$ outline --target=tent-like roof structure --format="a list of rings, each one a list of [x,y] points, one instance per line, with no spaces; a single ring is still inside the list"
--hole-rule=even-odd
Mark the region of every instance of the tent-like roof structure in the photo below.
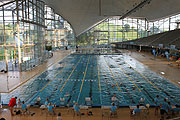
[[[158,19],[180,13],[180,0],[43,0],[46,4],[54,9],[56,13],[60,15],[69,22],[72,26],[76,35],[77,36],[95,25],[100,22],[112,16],[120,16],[120,18],[123,18],[128,16],[131,17],[142,17],[146,18],[150,21],[153,21]],[[1,1],[7,1],[5,0],[0,0]]]
[[[50,7],[54,8],[55,12],[65,18],[72,26],[75,32],[76,36],[78,36],[79,35],[93,26],[97,23],[109,17],[114,16],[120,16],[128,17],[126,16],[135,17],[144,17],[151,21],[155,20],[175,14],[179,13],[180,11],[180,0],[44,0]]]

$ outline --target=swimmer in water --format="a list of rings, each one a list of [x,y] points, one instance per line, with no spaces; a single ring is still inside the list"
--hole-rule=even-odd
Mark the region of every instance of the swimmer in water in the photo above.
[[[63,96],[68,97],[71,95],[68,93],[67,93]]]
[[[113,84],[112,87],[113,89],[115,86],[115,84]]]
[[[116,94],[114,93],[111,99],[113,103],[114,102],[117,101]]]
[[[132,87],[132,90],[135,90],[135,87]]]

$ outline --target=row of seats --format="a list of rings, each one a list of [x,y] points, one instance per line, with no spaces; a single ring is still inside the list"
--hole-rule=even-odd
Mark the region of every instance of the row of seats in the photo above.
[[[147,37],[141,38],[134,40],[122,42],[119,44],[131,44],[145,46],[159,46],[159,44],[163,44],[163,47],[169,47],[171,45],[175,45],[177,49],[178,48],[179,50],[180,46],[180,29],[176,29],[178,30],[174,30],[161,33],[153,35]]]

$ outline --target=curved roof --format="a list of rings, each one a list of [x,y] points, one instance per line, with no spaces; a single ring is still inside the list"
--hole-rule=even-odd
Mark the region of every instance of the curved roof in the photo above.
[[[175,14],[179,13],[180,11],[180,0],[44,0],[46,3],[48,5],[54,9],[56,13],[60,15],[66,19],[72,26],[76,35],[77,36],[84,32],[97,23],[109,17],[114,16],[127,16],[125,15],[132,17],[144,17],[151,21],[155,20]],[[126,14],[129,12],[131,14]]]

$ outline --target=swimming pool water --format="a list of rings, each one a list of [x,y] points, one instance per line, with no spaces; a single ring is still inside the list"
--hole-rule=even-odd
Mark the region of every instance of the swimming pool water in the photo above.
[[[28,104],[34,104],[39,95],[41,98],[41,104],[45,103],[46,98],[49,98],[50,102],[51,102],[57,105],[61,105],[60,98],[65,98],[65,104],[69,104],[72,105],[74,100],[83,106],[85,103],[85,97],[91,97],[93,106],[110,105],[112,104],[111,98],[113,95],[115,93],[118,100],[117,105],[122,106],[126,106],[138,104],[138,103],[141,98],[145,98],[145,104],[154,105],[153,100],[157,94],[160,96],[160,100],[163,101],[164,98],[168,98],[171,103],[175,105],[180,105],[180,87],[170,82],[166,79],[150,70],[145,66],[136,60],[129,56],[125,55],[72,55],[74,54],[68,56],[64,59],[58,63],[53,65],[40,75],[26,83],[9,94],[2,94],[2,100],[4,104],[8,104],[9,101],[12,96],[16,96]]]

